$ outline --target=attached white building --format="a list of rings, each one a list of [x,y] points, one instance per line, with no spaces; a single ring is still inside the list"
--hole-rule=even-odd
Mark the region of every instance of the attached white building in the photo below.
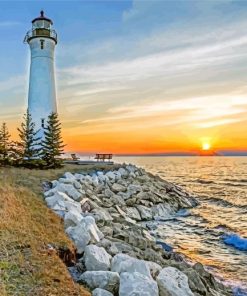
[[[41,11],[40,16],[32,20],[32,29],[27,32],[24,42],[29,44],[31,52],[30,77],[29,80],[28,107],[29,111],[36,126],[36,129],[40,129],[40,135],[44,134],[42,131],[48,116],[53,112],[57,112],[56,92],[55,81],[54,53],[57,42],[57,33],[52,27],[53,21],[45,16],[43,11]]]

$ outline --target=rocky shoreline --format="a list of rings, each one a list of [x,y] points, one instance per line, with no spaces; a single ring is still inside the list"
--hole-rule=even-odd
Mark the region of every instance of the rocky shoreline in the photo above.
[[[220,283],[199,263],[192,265],[186,262],[182,255],[174,252],[163,242],[158,242],[149,230],[148,225],[145,221],[162,220],[169,219],[179,210],[193,207],[197,205],[196,199],[177,186],[149,173],[144,170],[133,165],[124,164],[111,170],[101,170],[78,174],[65,173],[63,177],[50,183],[50,188],[44,192],[45,200],[49,208],[50,208],[63,218],[65,230],[76,246],[78,259],[74,266],[69,269],[75,280],[84,285],[88,286],[94,296],[108,296],[112,295],[129,296],[194,296],[227,296],[233,295],[230,289]]]

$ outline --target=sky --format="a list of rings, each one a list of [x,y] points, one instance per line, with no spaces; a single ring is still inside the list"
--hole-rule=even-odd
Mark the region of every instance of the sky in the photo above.
[[[16,129],[20,124],[27,105],[30,53],[28,45],[23,43],[24,35],[31,27],[31,20],[39,15],[39,11],[43,9],[46,15],[53,20],[58,36],[58,43],[56,47],[56,72],[58,111],[63,130],[63,135],[67,151],[87,153],[154,153],[199,151],[206,142],[215,150],[247,150],[247,1],[228,0],[190,1],[183,0],[161,1],[145,1],[141,0],[121,1],[0,1],[0,44],[1,48],[0,63],[0,122],[6,122],[14,139],[18,139]]]

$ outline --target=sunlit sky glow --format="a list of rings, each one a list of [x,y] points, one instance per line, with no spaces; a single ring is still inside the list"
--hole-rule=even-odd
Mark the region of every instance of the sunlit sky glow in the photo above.
[[[44,9],[47,16],[53,19],[59,38],[56,50],[57,87],[59,112],[63,127],[63,133],[67,151],[88,152],[137,153],[178,152],[200,150],[206,138],[214,150],[247,150],[247,94],[247,2],[234,0],[196,1],[134,1],[69,1],[31,1],[27,2],[17,1],[0,2],[1,63],[0,80],[0,121],[6,121],[12,134],[16,138],[16,128],[19,124],[27,103],[29,52],[28,46],[22,43],[25,33],[31,26],[31,20],[39,14],[40,9]]]

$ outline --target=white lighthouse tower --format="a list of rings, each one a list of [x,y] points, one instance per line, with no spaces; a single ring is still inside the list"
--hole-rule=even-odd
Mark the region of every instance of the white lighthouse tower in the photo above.
[[[27,32],[24,42],[29,44],[31,52],[31,58],[28,99],[28,109],[36,126],[36,129],[40,129],[40,135],[42,136],[44,127],[48,116],[53,112],[57,113],[57,110],[55,80],[54,65],[54,53],[57,42],[57,35],[56,31],[52,29],[53,21],[45,16],[43,11],[41,11],[40,16],[32,20],[32,29]]]

